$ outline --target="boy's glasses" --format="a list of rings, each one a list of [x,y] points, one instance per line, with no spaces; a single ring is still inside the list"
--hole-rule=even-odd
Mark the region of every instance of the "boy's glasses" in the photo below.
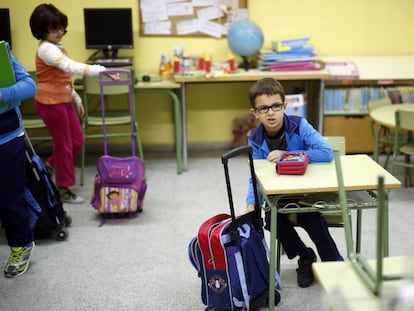
[[[265,105],[255,108],[259,113],[264,114],[268,113],[269,109],[273,109],[271,110],[275,112],[282,110],[282,109],[284,105],[283,103],[275,103],[269,106]]]

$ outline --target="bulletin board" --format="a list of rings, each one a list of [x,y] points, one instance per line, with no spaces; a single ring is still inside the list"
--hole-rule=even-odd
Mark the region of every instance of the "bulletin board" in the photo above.
[[[238,20],[248,18],[247,0],[149,0],[138,0],[139,14],[140,36],[182,37],[214,37],[218,38],[226,36],[227,30],[231,24]]]

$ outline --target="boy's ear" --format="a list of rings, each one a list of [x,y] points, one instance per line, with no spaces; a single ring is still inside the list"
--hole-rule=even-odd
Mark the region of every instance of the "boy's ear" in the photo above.
[[[254,108],[250,108],[250,110],[251,114],[255,116],[256,120],[257,119],[259,118],[255,109]]]

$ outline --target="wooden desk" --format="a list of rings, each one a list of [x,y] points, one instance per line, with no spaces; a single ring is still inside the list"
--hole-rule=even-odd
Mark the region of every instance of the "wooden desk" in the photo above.
[[[180,84],[173,82],[175,81],[161,80],[163,81],[151,82],[144,82],[140,81],[135,84],[134,87],[136,93],[163,93],[169,95],[172,99],[174,111],[175,133],[176,153],[177,171],[178,175],[182,173],[183,166],[182,161],[182,155],[183,137],[181,129],[183,128],[181,114],[181,105],[178,95],[174,92],[180,88]],[[83,91],[83,85],[75,85],[75,89],[78,91]]]
[[[343,310],[354,311],[366,310],[373,311],[390,310],[390,308],[384,308],[383,302],[387,299],[385,292],[396,293],[404,281],[402,280],[387,281],[384,285],[384,291],[378,296],[374,295],[365,285],[348,260],[343,262],[316,262],[312,266],[316,279],[320,284],[326,293],[330,310]],[[413,257],[397,256],[399,257],[385,257],[383,263],[383,270],[385,274],[394,275],[401,275],[412,276],[412,266],[414,259]],[[370,260],[369,264],[375,271],[376,265],[376,260]]]
[[[273,291],[275,283],[274,274],[276,267],[275,257],[276,253],[277,214],[281,212],[285,213],[310,212],[316,211],[321,212],[330,210],[329,208],[319,209],[314,207],[287,210],[287,209],[277,209],[279,199],[293,194],[300,194],[324,192],[333,192],[338,191],[338,184],[334,162],[324,163],[309,163],[306,173],[302,176],[286,175],[277,175],[275,172],[275,164],[265,160],[255,160],[254,162],[256,177],[259,185],[258,189],[260,193],[266,201],[270,209],[271,214],[270,235],[270,252],[269,289]],[[386,189],[401,188],[401,182],[392,175],[375,161],[366,155],[343,155],[341,159],[344,183],[344,187],[346,191],[370,190],[377,190],[379,174],[384,176],[384,185]],[[388,235],[385,233],[384,250],[385,255],[388,256]],[[385,227],[388,228],[388,205],[385,201]],[[274,304],[274,299],[270,294],[269,301],[269,310],[273,308]],[[357,204],[354,209],[358,209],[364,208],[364,204]]]
[[[414,104],[394,104],[392,105],[386,106],[375,109],[371,111],[370,116],[374,121],[380,125],[393,129],[395,126],[395,111],[400,110],[414,111]],[[379,149],[379,134],[380,134],[377,130],[375,133],[374,142],[375,144],[373,158],[378,162],[379,153],[378,155]]]
[[[280,81],[293,80],[300,80],[306,81],[308,93],[308,105],[313,104],[317,104],[318,116],[316,122],[319,122],[323,108],[320,103],[322,80],[330,77],[328,72],[326,70],[304,71],[296,71],[274,72],[251,69],[253,70],[238,72],[233,74],[213,73],[207,76],[187,75],[175,75],[175,82],[180,83],[181,87],[181,98],[182,116],[183,152],[183,169],[187,170],[188,166],[187,135],[186,98],[186,85],[189,83],[216,83],[237,82],[256,81],[265,77],[272,77]],[[316,92],[315,96],[312,96],[312,88],[310,84],[312,81],[317,83],[318,92]]]
[[[182,129],[183,127],[181,113],[181,109],[182,109],[180,101],[175,91],[180,88],[180,84],[171,81],[165,80],[157,82],[139,82],[135,84],[135,89],[137,93],[163,93],[169,95],[172,99],[174,111],[175,135],[175,139],[176,145],[175,147],[176,151],[177,173],[180,174],[182,173],[183,165],[182,161],[183,149],[183,134]]]

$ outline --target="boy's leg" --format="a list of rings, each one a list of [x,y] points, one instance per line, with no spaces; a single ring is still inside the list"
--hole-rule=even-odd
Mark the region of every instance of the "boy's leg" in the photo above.
[[[302,214],[298,214],[298,224],[304,228],[317,248],[320,257],[322,261],[334,261],[343,260],[343,258],[340,254],[337,248],[336,244],[331,235],[328,229],[326,222],[320,213],[304,213]]]
[[[314,281],[314,275],[311,267],[312,263],[316,261],[316,256],[313,250],[305,245],[299,236],[293,225],[286,214],[278,214],[277,221],[277,237],[286,253],[286,254],[289,259],[293,259],[294,257],[299,256],[297,274],[297,282],[300,287],[309,287]],[[269,221],[270,213],[266,213],[266,224],[270,223]]]
[[[4,269],[5,277],[15,277],[22,274],[28,269],[30,257],[34,245],[33,241],[33,234],[30,225],[28,211],[23,202],[23,197],[25,186],[25,177],[26,173],[25,166],[25,137],[18,137],[7,143],[0,146],[0,169],[3,175],[8,178],[1,181],[0,192],[0,196],[2,200],[0,207],[0,217],[5,228],[6,238],[11,249],[11,253]]]

